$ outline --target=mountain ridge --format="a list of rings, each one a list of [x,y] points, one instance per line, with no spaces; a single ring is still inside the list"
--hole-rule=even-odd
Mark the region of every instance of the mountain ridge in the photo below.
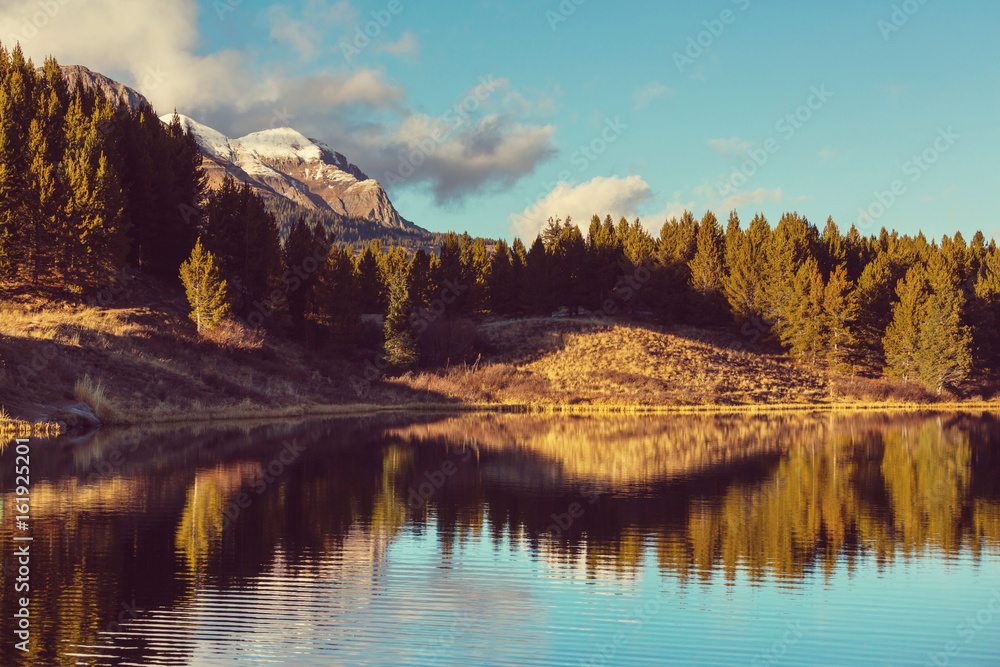
[[[205,168],[211,186],[218,186],[227,175],[248,183],[265,199],[274,197],[283,198],[305,208],[323,210],[344,218],[369,220],[389,229],[416,231],[421,230],[398,213],[381,184],[368,176],[342,154],[333,150],[325,144],[287,127],[264,130],[233,139],[185,115],[179,115],[182,127],[194,135],[203,154]],[[170,122],[172,116],[162,116],[161,121]]]
[[[250,185],[263,199],[283,199],[306,209],[327,212],[333,217],[346,220],[367,220],[392,232],[427,232],[403,217],[396,209],[381,183],[369,177],[346,157],[322,142],[305,136],[292,128],[284,127],[254,132],[237,139],[233,139],[187,116],[178,114],[184,128],[193,132],[203,156],[203,164],[210,187],[218,187],[227,175]],[[142,94],[82,65],[62,65],[61,70],[71,88],[79,84],[89,89],[97,90],[113,104],[125,103],[131,110],[150,103]],[[159,116],[162,122],[170,124],[173,114]]]

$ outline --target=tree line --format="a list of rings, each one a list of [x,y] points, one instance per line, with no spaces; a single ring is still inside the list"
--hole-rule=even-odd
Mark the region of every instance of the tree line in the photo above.
[[[766,338],[780,344],[802,363],[850,374],[887,375],[920,382],[931,390],[960,389],[967,380],[985,379],[1000,361],[1000,343],[995,335],[1000,297],[1000,252],[980,231],[967,244],[960,233],[934,241],[881,230],[878,235],[862,236],[854,225],[844,234],[830,218],[822,231],[797,213],[785,213],[774,227],[760,214],[744,226],[734,210],[724,227],[711,211],[698,220],[689,212],[665,222],[655,237],[637,220],[592,217],[586,236],[572,220],[550,219],[528,248],[518,237],[511,243],[448,233],[436,253],[384,245],[376,239],[358,253],[334,245],[321,226],[311,227],[302,218],[291,231],[281,253],[287,287],[288,267],[306,266],[310,257],[328,258],[285,291],[288,315],[299,333],[312,327],[348,350],[357,342],[359,316],[369,313],[384,315],[385,352],[391,362],[404,366],[420,362],[424,341],[450,335],[447,322],[490,314],[505,317],[583,314],[708,327],[734,327],[750,344]]]
[[[416,239],[374,239],[363,245],[363,233],[344,239],[347,221],[330,221],[267,205],[251,187],[227,177],[218,189],[208,191],[197,142],[176,117],[165,125],[149,105],[113,107],[102,94],[67,84],[54,58],[37,70],[17,46],[9,52],[0,45],[0,281],[57,286],[82,295],[109,283],[126,265],[175,281],[184,262],[185,286],[202,281],[196,317],[210,326],[225,311],[253,326],[350,351],[371,340],[361,326],[363,314],[383,315],[385,355],[400,366],[431,361],[426,342],[450,335],[450,323],[489,314],[506,317],[586,314],[673,324],[733,327],[751,342],[765,338],[779,343],[801,362],[849,373],[884,374],[921,382],[936,392],[986,378],[1000,363],[1000,339],[996,336],[1000,288],[1000,260],[995,243],[978,232],[968,244],[960,234],[931,241],[887,231],[864,237],[854,225],[844,234],[830,218],[822,231],[797,213],[785,213],[774,227],[760,214],[744,225],[734,210],[724,225],[709,211],[699,221],[689,212],[665,222],[655,237],[637,220],[592,217],[586,233],[571,220],[552,219],[528,246],[517,237],[510,244],[459,234],[436,235],[430,251]]]
[[[164,126],[148,103],[133,109],[123,105],[115,107],[99,92],[68,84],[54,58],[48,58],[38,70],[17,45],[11,52],[0,45],[0,280],[57,286],[78,293],[104,285],[128,263],[156,275],[176,275],[177,267],[190,252],[198,233],[197,220],[182,213],[200,207],[205,186],[199,149],[192,135],[183,132],[178,121]]]

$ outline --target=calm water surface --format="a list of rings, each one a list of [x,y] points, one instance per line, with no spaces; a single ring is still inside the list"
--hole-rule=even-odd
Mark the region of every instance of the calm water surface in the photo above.
[[[87,439],[31,442],[31,644],[27,656],[14,649],[15,569],[14,457],[11,446],[0,456],[2,581],[0,585],[0,665],[683,665],[1000,665],[1000,421],[966,415],[885,417],[561,418],[469,415],[426,418],[391,416],[276,426],[101,432]]]

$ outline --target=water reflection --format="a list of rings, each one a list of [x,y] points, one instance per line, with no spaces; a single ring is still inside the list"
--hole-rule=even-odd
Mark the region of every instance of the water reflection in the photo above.
[[[32,462],[32,651],[26,660],[6,641],[0,647],[1,664],[224,664],[300,654],[301,664],[428,663],[538,663],[540,646],[566,658],[588,635],[578,626],[552,630],[554,608],[572,607],[596,621],[637,624],[617,599],[577,595],[644,596],[674,610],[708,604],[696,586],[770,587],[804,593],[817,578],[831,586],[870,571],[886,573],[899,562],[978,564],[1000,552],[999,424],[990,416],[815,416],[632,418],[552,418],[490,414],[427,419],[398,415],[275,426],[101,432],[85,440],[35,441]],[[0,525],[3,562],[0,633],[9,638],[14,609],[11,516]],[[0,472],[5,509],[13,506],[13,466],[9,449]],[[754,636],[759,609],[747,618],[746,636]],[[566,637],[566,645],[555,651],[552,637]],[[253,647],[239,643],[251,631]]]

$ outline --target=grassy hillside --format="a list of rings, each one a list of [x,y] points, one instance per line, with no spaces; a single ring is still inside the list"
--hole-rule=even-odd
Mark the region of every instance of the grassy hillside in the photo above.
[[[667,406],[778,406],[866,401],[923,403],[934,399],[914,386],[836,376],[791,362],[788,357],[761,347],[745,347],[745,340],[729,332],[610,323],[583,318],[540,318],[488,321],[478,324],[480,359],[472,363],[373,376],[374,349],[346,357],[227,325],[199,338],[187,316],[183,294],[153,281],[135,276],[107,308],[33,296],[19,296],[0,303],[0,410],[9,430],[13,418],[29,422],[57,420],[83,426],[77,402],[87,403],[104,423],[144,423],[180,420],[292,416],[362,409],[503,405],[544,409],[658,409]],[[371,389],[358,393],[356,381],[368,368]]]

